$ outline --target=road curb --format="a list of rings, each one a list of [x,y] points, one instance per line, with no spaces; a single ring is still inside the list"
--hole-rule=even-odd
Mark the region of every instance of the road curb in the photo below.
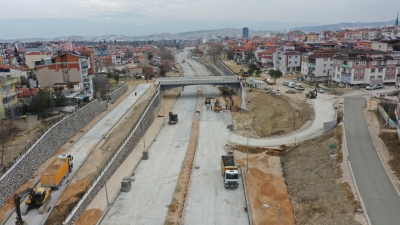
[[[242,180],[245,198],[247,210],[248,217],[249,223],[249,225],[252,225],[252,219],[250,205],[248,198],[247,187],[246,189],[246,184],[243,171],[241,166],[239,165],[237,166],[239,167],[242,177],[241,175],[242,179]]]

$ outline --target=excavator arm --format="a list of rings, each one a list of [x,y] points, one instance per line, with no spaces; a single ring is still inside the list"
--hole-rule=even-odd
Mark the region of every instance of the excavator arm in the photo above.
[[[25,224],[25,223],[22,218],[21,211],[21,206],[20,208],[21,203],[21,199],[24,199],[29,193],[30,195],[33,189],[32,188],[28,188],[19,194],[14,194],[14,200],[16,213],[17,215],[15,224],[17,225],[21,225]]]

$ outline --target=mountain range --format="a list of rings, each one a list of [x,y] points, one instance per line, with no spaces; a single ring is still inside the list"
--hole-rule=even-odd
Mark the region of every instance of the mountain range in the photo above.
[[[354,29],[358,27],[361,28],[378,28],[384,26],[393,25],[395,24],[395,20],[390,20],[392,21],[380,22],[364,22],[356,23],[346,22],[342,22],[337,24],[333,24],[317,26],[309,26],[297,27],[290,29],[293,30],[300,30],[304,32],[318,32],[326,30],[337,31],[335,30],[348,29]]]

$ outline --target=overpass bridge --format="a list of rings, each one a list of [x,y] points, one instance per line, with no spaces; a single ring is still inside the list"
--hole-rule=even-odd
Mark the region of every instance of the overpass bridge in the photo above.
[[[157,79],[156,83],[160,86],[160,91],[165,91],[173,88],[194,85],[218,85],[227,86],[234,89],[237,94],[241,96],[242,100],[241,109],[246,110],[245,96],[245,92],[242,84],[240,80],[239,76],[195,76],[193,77],[166,77]]]

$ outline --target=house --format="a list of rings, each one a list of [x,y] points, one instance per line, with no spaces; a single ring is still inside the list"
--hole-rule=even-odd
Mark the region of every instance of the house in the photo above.
[[[93,97],[93,88],[92,75],[87,74],[90,67],[89,57],[80,55],[68,52],[57,56],[37,61],[35,63],[36,76],[38,81],[38,85],[43,88],[46,87],[50,87],[56,83],[63,84],[69,84],[73,82],[77,82],[79,87],[79,92],[85,95],[88,100],[91,101]]]
[[[131,76],[138,75],[142,76],[143,74],[143,68],[139,65],[131,63],[130,63],[126,65],[126,69],[128,74],[126,75]]]
[[[301,71],[301,59],[302,53],[299,52],[294,50],[294,46],[285,46],[283,47],[285,48],[276,50],[274,54],[273,53],[273,58],[274,70],[279,70],[284,74],[299,72]]]
[[[302,60],[301,73],[304,80],[311,81],[325,81],[329,79],[329,76],[332,72],[333,65],[333,61],[332,57],[334,53],[333,52],[330,54],[305,54],[302,56]]]
[[[0,43],[0,64],[7,64],[8,60],[7,59],[7,44]]]
[[[333,80],[339,83],[339,86],[344,86],[342,87],[364,84],[369,84],[376,79],[382,79],[384,83],[396,83],[396,76],[399,76],[400,59],[394,57],[393,52],[373,50],[346,49],[333,57]]]
[[[9,118],[10,116],[13,117],[17,116],[19,111],[19,107],[21,107],[23,103],[19,103],[18,100],[17,95],[19,92],[18,88],[19,78],[0,78],[0,119]]]
[[[25,63],[29,68],[33,69],[35,66],[34,62],[40,60],[44,58],[49,58],[53,55],[52,54],[51,52],[30,52],[26,54],[25,55]]]

